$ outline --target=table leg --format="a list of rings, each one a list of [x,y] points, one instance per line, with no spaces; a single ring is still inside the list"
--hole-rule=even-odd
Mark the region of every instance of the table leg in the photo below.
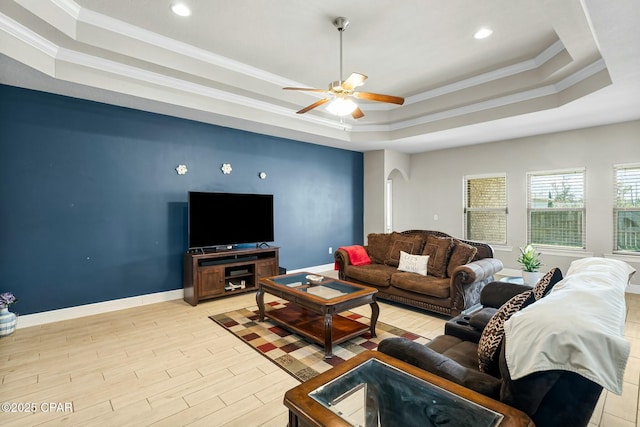
[[[290,409],[289,414],[289,421],[287,427],[299,427],[300,425],[299,420],[296,414],[294,414]]]
[[[372,337],[376,337],[376,327],[375,329],[376,324],[379,314],[379,307],[376,301],[375,301],[370,304],[372,313],[371,317],[370,328],[370,332],[372,336]]]
[[[332,314],[328,313],[325,313],[324,318],[324,326],[325,338],[324,336],[325,344],[324,346],[325,350],[325,354],[324,359],[328,359],[332,358]]]
[[[262,287],[263,286],[259,286],[256,295],[256,300],[259,311],[259,321],[263,323],[265,315],[264,300],[264,291]]]

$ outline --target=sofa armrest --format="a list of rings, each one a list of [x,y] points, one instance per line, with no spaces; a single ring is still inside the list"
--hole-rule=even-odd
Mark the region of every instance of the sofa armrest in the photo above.
[[[495,258],[485,258],[483,259],[477,260],[464,265],[458,266],[453,272],[452,278],[454,282],[462,284],[470,284],[476,282],[482,281],[491,277],[503,268],[503,262]]]
[[[480,301],[483,306],[488,307],[498,308],[515,296],[521,293],[532,289],[532,287],[527,285],[523,285],[504,282],[494,281],[486,285],[481,292]]]
[[[404,338],[389,338],[381,341],[377,350],[431,373],[439,376],[492,398],[499,398],[501,381],[493,376],[465,367],[443,355],[425,346]]]
[[[494,274],[502,269],[503,265],[500,260],[493,258],[483,258],[457,267],[453,270],[450,285],[450,293],[452,300],[452,308],[451,313],[454,317],[464,310],[472,307],[480,302],[480,294],[484,286],[488,283],[494,281]]]
[[[339,280],[343,280],[346,278],[345,274],[345,270],[346,266],[350,265],[350,260],[348,255],[346,251],[342,249],[338,249],[334,252],[335,268],[338,272]]]

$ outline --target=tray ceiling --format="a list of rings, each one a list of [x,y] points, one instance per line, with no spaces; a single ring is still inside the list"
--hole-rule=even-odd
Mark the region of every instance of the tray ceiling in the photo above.
[[[0,4],[0,83],[42,90],[319,144],[359,151],[386,149],[412,153],[638,119],[640,115],[640,32],[638,28],[640,5],[632,0],[606,3],[595,0],[453,0],[446,3],[416,0],[391,3],[383,0],[346,2],[337,0],[260,2],[246,0],[186,1],[194,13],[188,18],[177,17],[170,10],[171,1],[89,0],[17,0]],[[301,116],[294,113],[317,99],[317,94],[282,91],[282,86],[324,87],[339,77],[339,36],[331,21],[337,16],[347,16],[352,23],[343,35],[344,75],[359,71],[369,77],[362,90],[403,96],[406,100],[403,107],[357,100],[366,117],[358,120],[337,118],[320,108]],[[492,27],[493,36],[482,40],[473,39],[473,32],[484,26]]]

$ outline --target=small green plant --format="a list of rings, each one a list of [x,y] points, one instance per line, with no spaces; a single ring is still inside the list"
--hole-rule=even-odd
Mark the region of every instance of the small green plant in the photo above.
[[[540,254],[539,252],[536,252],[535,248],[530,244],[524,248],[520,248],[521,256],[516,260],[522,267],[523,271],[530,272],[537,272],[540,268],[542,264],[539,258]]]

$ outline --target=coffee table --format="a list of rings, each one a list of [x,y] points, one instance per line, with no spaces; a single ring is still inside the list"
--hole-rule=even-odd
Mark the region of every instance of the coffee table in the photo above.
[[[490,398],[387,355],[376,351],[366,351],[286,392],[283,403],[289,410],[289,427],[316,426],[324,425],[335,427],[359,426],[366,427],[388,426],[419,427],[433,425],[487,427],[534,427],[532,420],[522,412]]]
[[[333,357],[333,345],[348,340],[369,330],[372,336],[376,336],[375,327],[379,313],[379,307],[376,301],[376,289],[349,282],[326,277],[318,284],[310,284],[305,277],[311,273],[304,272],[259,279],[256,299],[259,310],[259,320],[262,322],[266,316],[279,325],[324,347],[326,359]],[[371,308],[370,326],[338,314],[345,311],[368,303]],[[264,292],[291,302],[284,308],[265,311]]]

